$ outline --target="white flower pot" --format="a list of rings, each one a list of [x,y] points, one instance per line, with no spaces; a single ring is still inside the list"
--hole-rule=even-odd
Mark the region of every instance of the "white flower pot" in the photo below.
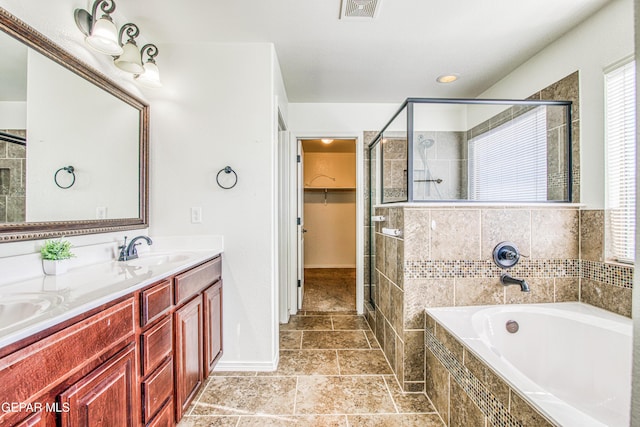
[[[68,266],[68,260],[42,260],[44,273],[48,275],[58,275],[66,273]]]

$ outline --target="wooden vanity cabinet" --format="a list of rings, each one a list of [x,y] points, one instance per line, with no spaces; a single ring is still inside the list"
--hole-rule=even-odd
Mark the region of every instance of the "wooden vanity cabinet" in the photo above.
[[[221,259],[218,257],[175,277],[175,304],[180,306],[175,311],[174,319],[175,327],[175,358],[176,382],[175,403],[176,421],[179,421],[197,393],[204,380],[209,374],[222,352],[221,339],[221,291],[222,287],[221,272]]]
[[[118,404],[127,401],[131,410],[132,424],[119,424],[119,414],[111,414],[110,410],[90,405],[83,408],[93,414],[97,414],[106,421],[104,425],[135,425],[137,421],[135,405],[131,405],[138,400],[137,383],[137,362],[135,340],[135,317],[136,307],[133,296],[97,309],[79,318],[64,329],[52,328],[52,333],[13,352],[0,359],[0,402],[29,404],[37,410],[28,409],[21,411],[0,411],[0,425],[55,425],[73,416],[87,401],[71,399],[90,389],[102,406],[108,404],[117,397]],[[86,425],[72,417],[66,425],[80,426]],[[128,365],[115,363],[122,357],[128,360]]]
[[[35,405],[21,412],[0,410],[0,425],[28,427],[53,426],[73,427],[102,425],[111,427],[128,426],[162,427],[175,426],[221,355],[222,299],[221,258],[217,257],[177,275],[160,281],[39,333],[35,336],[13,344],[0,354],[0,402],[15,402]]]

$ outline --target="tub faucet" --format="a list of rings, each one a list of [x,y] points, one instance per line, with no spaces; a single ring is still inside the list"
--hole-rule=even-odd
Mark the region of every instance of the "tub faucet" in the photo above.
[[[136,244],[137,240],[144,239],[148,245],[152,245],[153,241],[148,237],[143,235],[139,235],[141,236],[134,237],[127,246],[127,235],[124,239],[123,245],[119,247],[120,251],[118,261],[125,261],[139,258],[138,255],[136,246],[142,244],[137,242]]]
[[[507,273],[502,273],[501,277],[500,278],[500,282],[505,286],[512,285],[510,284],[515,284],[520,286],[522,292],[528,292],[530,291],[528,283],[523,279],[518,279],[514,278]]]

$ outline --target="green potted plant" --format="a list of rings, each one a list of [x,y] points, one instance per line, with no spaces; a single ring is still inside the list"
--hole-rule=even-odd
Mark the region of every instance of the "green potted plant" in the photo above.
[[[57,275],[65,273],[68,267],[67,260],[75,256],[71,251],[71,243],[61,238],[57,240],[47,240],[41,250],[41,254],[43,262],[43,268],[46,275]]]

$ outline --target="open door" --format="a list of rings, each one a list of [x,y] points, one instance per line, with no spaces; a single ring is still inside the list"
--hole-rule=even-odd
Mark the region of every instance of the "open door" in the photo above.
[[[304,295],[304,234],[306,231],[304,228],[304,167],[303,162],[304,154],[301,140],[297,140],[297,145],[297,225],[298,235],[297,254],[297,284],[298,288],[297,309],[301,311]]]

